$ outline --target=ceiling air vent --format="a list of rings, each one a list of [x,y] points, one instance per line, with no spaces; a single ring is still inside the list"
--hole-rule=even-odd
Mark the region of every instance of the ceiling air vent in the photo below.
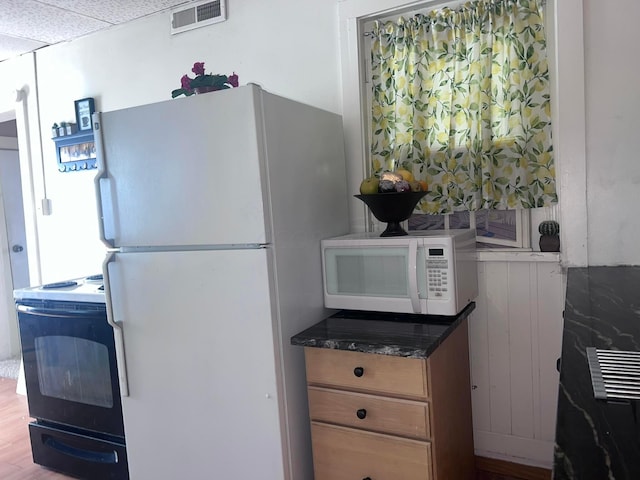
[[[212,1],[202,1],[194,2],[186,6],[171,10],[171,34],[177,34],[189,30],[221,22],[226,20],[226,9],[225,0],[216,0]]]

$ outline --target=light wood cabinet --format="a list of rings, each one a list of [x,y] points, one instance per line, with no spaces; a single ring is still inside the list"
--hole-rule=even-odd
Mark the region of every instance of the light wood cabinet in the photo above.
[[[412,440],[312,421],[312,433],[315,480],[362,480],[366,479],[425,480],[431,480],[431,446],[429,442]]]
[[[315,480],[470,480],[474,478],[474,456],[471,409],[467,330],[465,319],[427,359],[420,359],[319,348],[305,347]]]
[[[308,390],[309,395],[310,417],[317,421],[342,425],[362,429],[423,440],[428,440],[430,436],[428,403],[350,392],[345,392],[310,386]]]

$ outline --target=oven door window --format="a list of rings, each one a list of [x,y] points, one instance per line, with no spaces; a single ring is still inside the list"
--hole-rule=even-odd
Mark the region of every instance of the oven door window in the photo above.
[[[17,305],[29,414],[40,421],[66,425],[81,429],[122,437],[124,433],[113,330],[107,321],[105,304],[85,304],[78,302],[61,302],[49,300],[23,300]]]
[[[38,380],[41,394],[45,396],[101,407],[109,408],[113,407],[113,395],[111,385],[111,375],[108,348],[103,344],[82,338],[59,335],[35,337],[35,350],[37,361]]]

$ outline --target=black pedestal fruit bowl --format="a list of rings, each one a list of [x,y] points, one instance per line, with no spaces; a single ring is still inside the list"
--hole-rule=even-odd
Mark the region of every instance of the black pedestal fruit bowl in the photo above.
[[[400,222],[408,219],[412,214],[419,201],[427,192],[421,191],[419,192],[396,192],[354,195],[354,196],[364,202],[369,208],[374,217],[380,221],[387,223],[387,228],[382,232],[381,237],[398,236],[403,236],[409,234],[400,226]]]

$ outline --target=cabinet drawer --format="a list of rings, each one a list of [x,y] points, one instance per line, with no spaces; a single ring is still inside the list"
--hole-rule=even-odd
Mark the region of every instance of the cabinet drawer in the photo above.
[[[312,420],[359,428],[367,430],[425,440],[430,438],[428,404],[424,402],[388,398],[366,394],[346,392],[315,387],[308,387],[310,416]]]
[[[339,350],[305,347],[307,380],[309,384],[330,386],[368,392],[389,394],[395,396],[409,396],[414,398],[423,399],[428,398],[428,392],[426,378],[426,360]]]
[[[429,442],[406,439],[380,434],[360,431],[344,427],[325,425],[312,421],[312,438],[315,480],[360,480],[366,478],[378,480],[431,480],[431,446]]]

